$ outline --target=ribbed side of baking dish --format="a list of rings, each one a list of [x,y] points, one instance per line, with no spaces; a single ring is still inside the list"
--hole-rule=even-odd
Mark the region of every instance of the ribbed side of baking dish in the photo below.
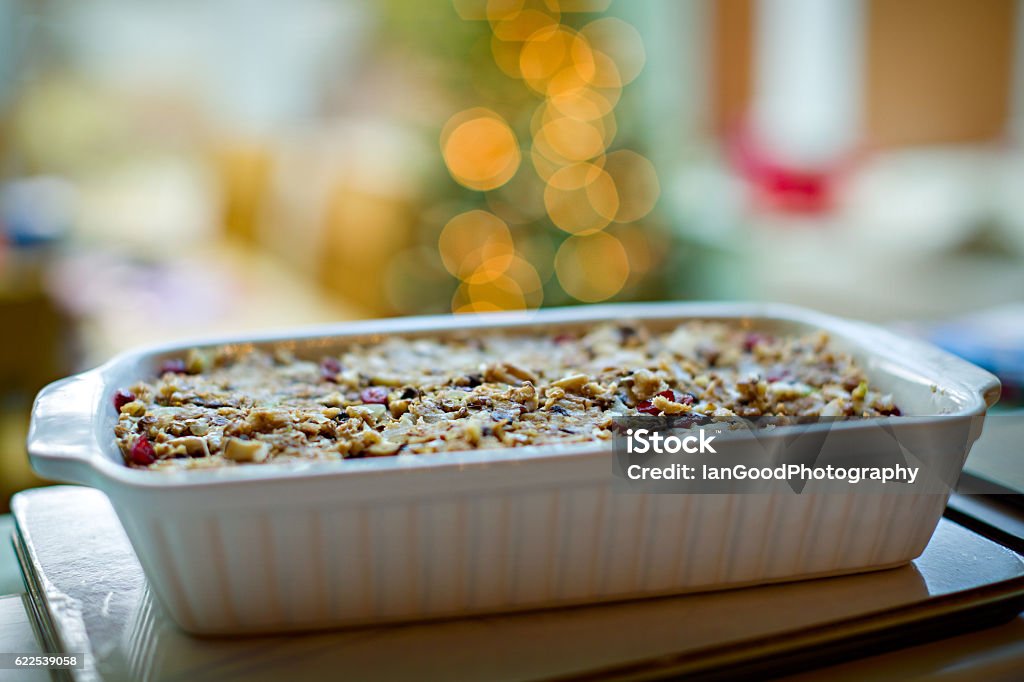
[[[136,508],[120,513],[154,590],[175,620],[188,630],[205,633],[268,631],[427,618],[629,598],[828,575],[902,564],[921,554],[946,503],[943,495],[710,495],[620,494],[600,485],[486,495],[275,510],[216,513],[139,514]]]

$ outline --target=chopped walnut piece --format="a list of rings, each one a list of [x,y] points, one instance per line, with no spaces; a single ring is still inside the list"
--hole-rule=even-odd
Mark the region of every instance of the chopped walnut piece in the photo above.
[[[646,400],[666,388],[665,383],[661,378],[652,372],[646,369],[640,369],[632,374],[633,383],[630,393],[635,400]]]
[[[380,404],[370,404],[366,405],[355,405],[347,407],[346,412],[348,417],[361,419],[371,426],[375,425],[385,414],[387,410],[387,406]]]
[[[384,456],[393,455],[401,448],[401,444],[399,443],[388,441],[382,441],[367,448],[366,451],[370,456]]]
[[[120,412],[137,417],[144,415],[146,411],[146,405],[142,402],[138,400],[134,400],[123,404],[120,408]]]
[[[520,404],[528,411],[532,411],[537,409],[539,405],[536,389],[532,383],[527,381],[520,387],[511,389],[508,396],[515,402]]]
[[[291,416],[283,410],[258,409],[252,411],[246,419],[252,431],[261,432],[272,431],[292,422]]]
[[[673,415],[687,412],[693,409],[688,405],[679,403],[660,395],[657,395],[651,399],[652,406],[667,415]]]
[[[536,384],[538,380],[537,376],[532,372],[513,363],[505,362],[500,362],[486,366],[484,374],[484,378],[488,381],[513,385],[525,382]]]
[[[230,438],[224,443],[223,454],[227,459],[237,462],[262,462],[267,459],[269,452],[269,448],[268,444],[257,440],[243,440],[236,438]]]
[[[569,392],[579,392],[582,387],[590,381],[590,377],[585,374],[573,374],[553,382],[552,385]]]

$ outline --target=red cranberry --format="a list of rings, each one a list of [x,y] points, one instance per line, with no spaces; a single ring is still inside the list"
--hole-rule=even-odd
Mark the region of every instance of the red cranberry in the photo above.
[[[155,451],[147,436],[139,436],[130,448],[129,456],[133,464],[144,466],[151,464],[156,461]]]
[[[336,382],[336,376],[343,370],[340,362],[337,358],[331,357],[324,357],[320,363],[320,374],[323,379],[330,382]]]
[[[678,403],[686,405],[690,405],[693,404],[696,398],[693,394],[682,392],[676,392],[670,389],[658,393],[657,395]]]
[[[113,400],[113,404],[117,412],[120,413],[122,407],[128,403],[135,401],[136,397],[132,392],[124,390],[118,390],[114,395]]]
[[[388,396],[388,392],[386,388],[377,386],[372,386],[361,391],[360,398],[364,404],[387,404]]]
[[[647,414],[656,416],[661,413],[660,409],[654,406],[650,400],[644,400],[637,404],[636,408],[639,413]]]
[[[574,335],[567,333],[559,333],[554,336],[552,340],[556,344],[560,345],[575,340],[576,337]]]
[[[695,401],[696,397],[689,393],[677,393],[670,389],[660,392],[656,395],[684,405],[692,405]],[[652,400],[646,400],[637,404],[636,408],[638,412],[646,414],[657,415],[661,413],[660,409],[654,406]]]
[[[746,335],[743,345],[745,351],[749,352],[753,351],[756,346],[762,343],[767,343],[771,340],[769,337],[763,334],[755,332],[751,332]]]
[[[181,359],[168,359],[163,362],[160,367],[160,373],[163,374],[169,373],[182,374],[186,373],[187,370],[185,361]]]

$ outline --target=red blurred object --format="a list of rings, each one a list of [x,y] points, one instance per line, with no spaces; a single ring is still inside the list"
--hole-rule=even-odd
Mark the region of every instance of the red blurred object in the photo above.
[[[815,168],[797,167],[775,157],[745,129],[732,136],[729,146],[730,157],[734,167],[751,186],[755,205],[759,208],[789,213],[810,214],[822,214],[831,211],[836,205],[837,187],[854,162],[853,155],[824,167]]]

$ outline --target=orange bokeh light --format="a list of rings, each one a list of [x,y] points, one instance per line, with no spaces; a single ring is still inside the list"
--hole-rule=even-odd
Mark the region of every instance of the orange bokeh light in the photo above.
[[[480,191],[488,191],[501,186],[514,175],[521,161],[521,155],[515,135],[505,120],[489,109],[477,108],[460,112],[452,117],[445,125],[441,135],[441,146],[444,159],[450,173],[455,180],[468,188]]]
[[[635,280],[650,272],[663,261],[670,246],[665,239],[663,233],[649,225],[641,223],[631,223],[614,225],[607,228],[606,233],[619,239],[627,253],[630,267],[630,281]]]
[[[563,242],[555,257],[556,274],[559,282],[566,293],[583,302],[595,302],[605,300],[620,292],[629,277],[630,265],[625,248],[617,238],[607,233],[601,232],[591,235],[570,237]]]
[[[506,271],[494,277],[490,271],[481,276],[475,272],[460,284],[452,298],[452,311],[457,312],[480,312],[500,310],[517,310],[539,307],[543,299],[543,289],[541,279],[531,264],[516,255],[509,262]]]
[[[596,67],[588,79],[584,78],[575,66],[567,66],[551,77],[546,86],[546,94],[552,104],[558,108],[570,106],[574,99],[581,97],[590,99],[592,104],[596,106],[601,116],[609,113],[615,106],[621,97],[621,87],[617,85],[607,86],[598,86],[593,83],[597,76]],[[602,82],[614,82],[614,79],[602,78]],[[572,115],[572,111],[563,111],[568,115]]]
[[[607,154],[602,166],[612,179],[616,187],[619,199],[619,208],[615,218],[616,223],[631,222],[645,217],[654,207],[660,194],[660,185],[655,167],[647,158],[631,150],[620,150]]]
[[[600,92],[584,85],[560,89],[561,84],[554,80],[549,86],[548,98],[549,108],[563,115],[580,120],[592,120],[604,117],[611,112],[616,102],[611,101]]]
[[[618,131],[614,111],[625,85],[638,77],[647,58],[637,29],[616,17],[595,18],[577,31],[561,23],[562,12],[602,12],[611,0],[453,0],[460,14],[488,20],[491,26],[490,48],[500,71],[520,80],[545,99],[530,119],[530,153],[535,173],[516,174],[522,156],[512,128],[496,113],[480,108],[453,115],[442,134],[441,145],[449,172],[462,185],[481,191],[499,190],[487,196],[488,205],[516,225],[516,244],[506,223],[495,214],[480,210],[466,212],[450,220],[438,238],[444,268],[461,280],[451,302],[453,312],[465,313],[532,308],[542,304],[544,281],[528,258],[545,262],[545,279],[555,275],[565,292],[583,302],[603,301],[620,293],[630,280],[650,270],[659,255],[639,221],[650,213],[661,195],[655,167],[648,159],[630,150],[607,151]],[[570,234],[555,251],[556,237],[532,242],[530,224],[544,211],[556,227]],[[527,178],[532,197],[543,187],[543,206],[532,207],[513,190]]]
[[[534,134],[534,147],[558,166],[568,165],[574,162],[587,160],[602,155],[616,134],[617,128],[614,116],[610,114],[595,118],[580,118],[565,115],[549,102],[538,107],[531,121],[531,130]]]
[[[544,193],[545,205],[549,217],[556,226],[572,234],[583,235],[599,231],[613,220],[619,208],[619,202],[614,180],[600,167],[590,163],[578,163],[557,170],[550,177]]]
[[[550,81],[563,70],[570,69],[578,74],[581,81],[589,81],[594,71],[593,61],[589,59],[591,52],[584,39],[573,30],[563,25],[559,24],[543,28],[530,35],[524,44],[520,56],[520,71],[522,77],[529,87],[542,95],[547,94]]]
[[[492,272],[496,276],[506,271],[514,255],[514,244],[508,226],[497,216],[482,210],[472,210],[453,217],[446,225],[439,236],[438,245],[444,267],[453,275],[462,279],[473,276],[482,277],[484,272]]]
[[[620,87],[631,82],[639,75],[646,61],[646,55],[640,34],[633,26],[615,17],[604,17],[593,21],[580,29],[580,34],[591,48],[596,69],[595,74],[591,82],[598,87]]]
[[[605,151],[604,131],[599,122],[583,121],[566,117],[560,117],[546,123],[534,138],[534,142],[544,154],[554,161],[562,159],[569,161],[584,161],[600,155]]]

